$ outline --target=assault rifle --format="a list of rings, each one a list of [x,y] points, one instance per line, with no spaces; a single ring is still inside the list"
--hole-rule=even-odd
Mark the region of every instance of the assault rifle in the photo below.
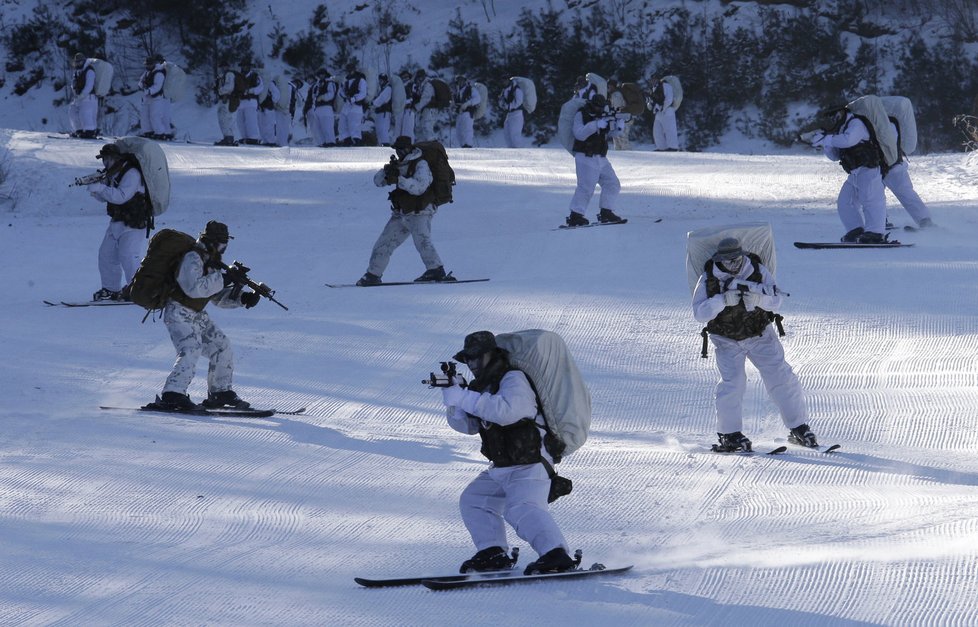
[[[69,187],[78,186],[85,186],[103,182],[107,179],[109,174],[103,169],[91,174],[75,178],[73,183],[69,184]]]
[[[395,155],[391,155],[389,163],[384,165],[383,169],[385,176],[384,181],[388,184],[396,184],[400,174],[398,166],[398,160]]]
[[[449,361],[440,363],[440,368],[443,375],[438,375],[432,372],[427,380],[423,380],[422,383],[427,385],[432,388],[439,387],[452,387],[452,380],[457,374],[456,363],[452,361]],[[468,384],[461,378],[460,386],[464,388]]]
[[[235,284],[241,286],[247,286],[256,293],[276,304],[287,311],[289,308],[274,298],[275,291],[263,283],[257,283],[248,277],[246,273],[250,272],[250,268],[244,266],[241,262],[235,261],[229,266],[220,261],[210,260],[210,264],[224,271],[227,277]]]

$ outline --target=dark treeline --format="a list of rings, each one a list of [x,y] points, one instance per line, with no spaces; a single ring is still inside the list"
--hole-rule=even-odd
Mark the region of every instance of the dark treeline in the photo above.
[[[731,26],[738,7],[730,4],[723,15],[694,14],[683,8],[661,12],[625,11],[631,2],[595,3],[585,9],[558,8],[551,4],[537,11],[524,10],[510,34],[492,36],[458,16],[449,23],[444,40],[434,46],[429,67],[447,79],[460,73],[488,85],[492,101],[512,75],[525,76],[536,82],[538,106],[525,127],[539,143],[551,140],[561,106],[570,95],[576,77],[588,71],[647,87],[655,75],[676,74],[683,83],[685,98],[678,115],[686,149],[698,150],[714,145],[730,130],[788,145],[799,130],[812,124],[815,111],[842,104],[863,94],[902,95],[911,99],[916,109],[921,152],[961,149],[964,137],[952,122],[957,115],[973,113],[978,67],[965,48],[973,37],[967,29],[952,29],[938,41],[924,40],[916,29],[898,31],[884,19],[871,20],[864,0],[839,0],[835,2],[797,2],[795,7],[760,6],[750,28]],[[29,19],[7,27],[0,38],[7,51],[6,72],[19,76],[11,88],[19,95],[48,79],[59,90],[66,85],[70,56],[78,51],[112,60],[120,86],[133,82],[146,54],[157,53],[182,61],[197,83],[197,99],[203,106],[212,103],[212,84],[221,60],[236,63],[262,49],[267,60],[276,59],[304,78],[323,66],[338,68],[358,58],[367,43],[383,51],[388,68],[395,47],[404,46],[412,27],[401,18],[405,3],[379,0],[360,12],[358,24],[332,19],[326,4],[315,7],[305,30],[286,33],[268,7],[273,29],[266,41],[254,42],[244,0],[78,0],[71,2],[40,2]],[[650,120],[635,126],[634,138],[649,134]],[[480,120],[483,125],[500,124],[499,117]]]

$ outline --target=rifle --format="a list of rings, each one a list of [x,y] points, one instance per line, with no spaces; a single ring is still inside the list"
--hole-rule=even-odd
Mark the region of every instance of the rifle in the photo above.
[[[443,376],[432,372],[427,380],[423,380],[422,383],[427,385],[432,388],[439,387],[452,387],[452,379],[457,375],[456,363],[451,360],[446,362],[441,362],[440,366]],[[467,384],[463,378],[460,383],[461,387],[466,388]]]
[[[108,178],[108,173],[103,169],[91,174],[75,178],[73,183],[69,183],[69,187],[78,186],[85,186],[98,183],[101,183]]]
[[[235,261],[229,266],[220,261],[212,260],[208,263],[224,271],[227,277],[235,284],[241,286],[247,286],[256,293],[276,304],[287,311],[289,308],[274,298],[275,291],[263,283],[256,283],[246,275],[251,270],[240,262]]]
[[[398,166],[398,160],[395,155],[391,155],[389,163],[385,164],[383,168],[385,175],[384,181],[388,184],[396,184],[400,173]]]

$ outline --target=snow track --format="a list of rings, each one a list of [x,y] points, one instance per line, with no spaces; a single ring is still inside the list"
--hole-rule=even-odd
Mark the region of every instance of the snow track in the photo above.
[[[75,298],[95,291],[95,251],[104,229],[101,209],[63,183],[96,167],[90,147],[9,130],[0,135],[35,192],[6,213],[0,263],[15,270],[1,323],[4,441],[0,449],[0,617],[1,624],[194,624],[383,625],[533,624],[670,625],[970,625],[978,623],[978,429],[978,336],[974,332],[977,194],[958,155],[915,157],[912,175],[941,229],[900,235],[918,246],[902,251],[798,251],[791,241],[839,237],[834,200],[843,176],[836,166],[810,155],[757,156],[640,152],[610,155],[624,186],[618,210],[631,221],[621,228],[555,232],[572,193],[573,161],[560,149],[458,151],[456,202],[439,210],[434,237],[446,265],[460,277],[490,276],[492,281],[443,289],[327,290],[322,283],[358,278],[387,215],[385,193],[369,181],[389,150],[233,149],[167,144],[175,201],[158,225],[197,233],[208,219],[224,219],[236,237],[228,254],[244,262],[291,307],[211,312],[235,349],[235,389],[258,406],[307,412],[260,419],[177,416],[98,411],[98,405],[136,406],[158,394],[174,356],[164,326],[129,308],[44,309],[42,298]],[[591,440],[557,469],[574,481],[574,493],[552,506],[568,540],[590,562],[636,565],[625,577],[435,594],[419,588],[360,590],[352,577],[451,571],[474,551],[456,513],[460,490],[484,467],[476,441],[446,427],[439,393],[420,384],[474,330],[506,331],[535,326],[562,333],[590,386],[595,410]],[[770,220],[778,245],[779,284],[787,291],[784,348],[808,395],[812,426],[823,444],[844,443],[832,456],[796,447],[777,457],[714,454],[713,390],[717,377],[713,358],[700,359],[701,326],[691,319],[684,263],[684,233],[703,225]],[[749,368],[744,429],[761,452],[785,443],[786,432],[755,371]],[[409,243],[396,252],[385,278],[411,280],[422,268]],[[189,393],[198,400],[207,392],[202,366]],[[528,563],[534,552],[511,534]]]

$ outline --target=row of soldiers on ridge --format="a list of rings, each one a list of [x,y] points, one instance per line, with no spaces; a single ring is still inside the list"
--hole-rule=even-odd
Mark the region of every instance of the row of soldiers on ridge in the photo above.
[[[353,61],[347,64],[343,78],[322,67],[309,80],[281,75],[271,79],[251,60],[245,60],[235,69],[227,62],[221,63],[214,87],[221,138],[216,145],[252,144],[283,147],[293,142],[293,125],[300,120],[314,145],[325,147],[375,144],[389,146],[394,138],[402,135],[421,141],[436,139],[436,124],[448,109],[453,114],[455,138],[461,148],[474,146],[474,121],[486,114],[488,95],[485,86],[462,75],[456,76],[451,86],[419,69],[414,72],[403,70],[392,79],[387,73],[378,75],[375,87]],[[141,92],[139,135],[156,140],[171,140],[176,136],[171,114],[172,102],[184,96],[186,76],[179,67],[157,54],[148,56],[136,90],[122,91],[123,95]],[[112,65],[104,61],[77,53],[73,59],[72,101],[68,109],[72,137],[97,138],[102,99],[111,89]],[[524,114],[534,111],[536,100],[535,88],[531,80],[513,76],[497,98],[496,105],[506,113],[502,128],[506,147],[523,147]],[[668,81],[654,80],[647,104],[656,116],[653,131],[657,150],[678,150],[675,112],[678,102]],[[617,80],[608,80],[608,98],[611,106],[620,109],[625,105]],[[574,91],[584,98],[589,83],[582,75]],[[628,148],[627,130],[615,141],[615,149],[624,150]]]

